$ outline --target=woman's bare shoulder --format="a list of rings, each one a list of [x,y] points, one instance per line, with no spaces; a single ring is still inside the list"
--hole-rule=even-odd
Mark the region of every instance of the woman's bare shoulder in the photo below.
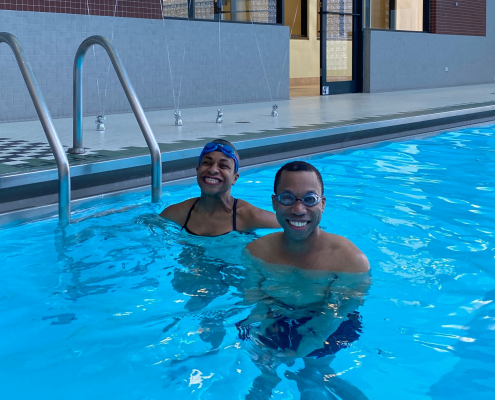
[[[245,212],[250,210],[253,208],[258,208],[256,207],[247,201],[237,198],[237,210],[243,212]]]
[[[246,201],[241,199],[237,199],[236,214],[237,212],[238,217],[245,218],[250,218],[255,212],[259,208]]]
[[[190,209],[197,200],[197,198],[191,198],[179,203],[170,205],[163,210],[160,214],[160,216],[176,223],[179,225],[184,225],[188,213]]]
[[[260,229],[276,229],[280,227],[273,212],[261,209],[244,200],[238,199],[237,208],[237,214],[240,222],[246,231]]]

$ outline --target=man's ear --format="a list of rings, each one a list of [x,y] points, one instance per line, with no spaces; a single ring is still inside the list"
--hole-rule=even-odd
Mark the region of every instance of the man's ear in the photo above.
[[[326,201],[326,197],[324,196],[323,195],[321,200],[322,208],[322,212],[324,212],[325,208]]]

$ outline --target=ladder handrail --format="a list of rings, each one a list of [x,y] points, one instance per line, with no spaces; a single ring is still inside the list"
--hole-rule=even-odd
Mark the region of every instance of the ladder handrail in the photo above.
[[[107,38],[99,35],[94,35],[84,40],[79,47],[76,53],[74,61],[73,74],[73,148],[69,149],[69,153],[82,154],[84,150],[82,142],[83,126],[82,115],[83,117],[83,101],[82,74],[84,58],[90,47],[97,44],[104,48],[110,59],[126,95],[137,120],[150,151],[152,162],[152,202],[156,203],[160,201],[162,188],[161,187],[162,170],[161,153],[153,133],[134,89],[126,72],[122,62],[115,48]]]
[[[32,69],[27,57],[18,39],[12,34],[5,32],[0,32],[0,43],[6,43],[12,49],[37,113],[54,156],[57,164],[58,174],[58,207],[60,224],[64,226],[70,223],[71,215],[71,192],[70,169],[67,157],[60,141],[47,106]]]

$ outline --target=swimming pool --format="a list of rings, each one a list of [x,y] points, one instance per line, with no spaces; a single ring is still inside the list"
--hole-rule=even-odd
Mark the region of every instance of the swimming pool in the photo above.
[[[241,323],[254,314],[255,304],[246,300],[251,270],[241,249],[256,236],[235,234],[219,238],[189,238],[179,235],[179,229],[155,216],[160,207],[150,204],[148,194],[127,194],[78,212],[71,227],[60,231],[54,219],[0,230],[2,261],[0,271],[0,384],[4,399],[86,399],[91,398],[152,399],[220,399],[266,398],[271,391],[275,399],[439,399],[494,398],[495,389],[495,128],[470,128],[419,140],[381,144],[371,148],[314,157],[311,161],[323,174],[327,203],[321,226],[330,231],[350,238],[368,256],[372,269],[372,284],[360,293],[345,294],[362,302],[354,316],[360,320],[351,339],[332,356],[307,358],[284,356],[284,352],[262,350],[255,340],[244,340],[247,328],[256,329],[260,322]],[[251,170],[240,178],[232,194],[269,210],[274,175],[279,166]],[[173,203],[198,194],[196,186],[176,186],[165,189],[164,203]],[[308,288],[320,277],[300,276],[279,288],[309,297]],[[279,308],[304,314],[309,307],[277,303]],[[331,310],[343,299],[331,300],[320,307]],[[274,305],[273,299],[261,296],[258,303]]]

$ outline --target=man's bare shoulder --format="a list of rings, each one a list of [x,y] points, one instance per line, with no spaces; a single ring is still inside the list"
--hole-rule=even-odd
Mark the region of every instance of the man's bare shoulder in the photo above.
[[[269,254],[273,254],[274,250],[279,242],[283,232],[276,232],[262,237],[248,244],[246,248],[252,256],[267,261]]]
[[[188,212],[195,202],[196,202],[197,198],[192,198],[182,202],[168,206],[160,214],[160,216],[174,222],[179,225],[183,225],[187,217]]]
[[[348,239],[342,236],[325,232],[324,231],[325,239],[329,246],[328,247],[329,252],[334,260],[336,261],[335,265],[338,265],[341,272],[353,272],[351,273],[367,272],[370,268],[368,260],[362,251],[353,243]]]

